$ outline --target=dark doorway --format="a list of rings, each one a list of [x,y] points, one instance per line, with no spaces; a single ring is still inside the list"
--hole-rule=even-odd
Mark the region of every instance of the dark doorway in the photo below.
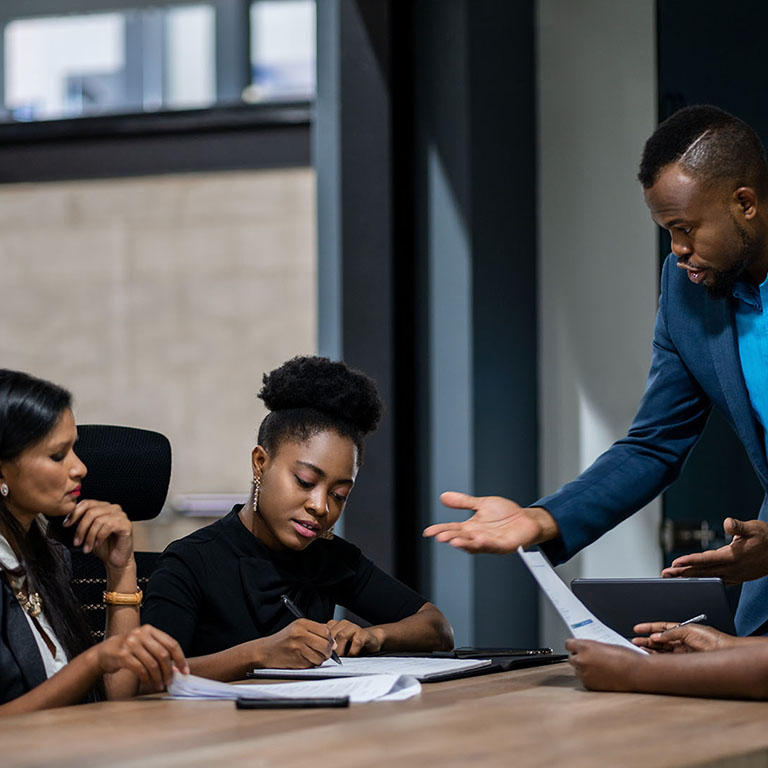
[[[704,103],[716,105],[742,118],[757,130],[764,144],[768,143],[768,104],[763,96],[768,88],[768,70],[765,66],[764,34],[768,24],[768,5],[758,0],[746,0],[737,7],[717,0],[657,0],[659,122],[686,105]],[[664,495],[662,541],[666,565],[679,554],[721,546],[726,542],[721,522],[727,515],[749,520],[757,516],[763,496],[763,491],[740,442],[720,414],[714,412],[702,437],[694,449],[681,476]],[[669,253],[669,237],[663,232],[660,242],[661,260]]]

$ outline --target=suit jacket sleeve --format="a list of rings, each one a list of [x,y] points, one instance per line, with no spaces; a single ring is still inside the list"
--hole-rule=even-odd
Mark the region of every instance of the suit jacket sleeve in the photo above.
[[[558,523],[561,537],[542,545],[542,549],[553,562],[563,562],[648,503],[677,478],[688,454],[701,434],[711,409],[711,403],[680,357],[668,330],[667,313],[669,297],[670,270],[677,268],[667,259],[662,274],[662,289],[654,333],[652,363],[645,392],[637,413],[626,437],[618,441],[578,477],[551,495],[532,504],[548,509]]]

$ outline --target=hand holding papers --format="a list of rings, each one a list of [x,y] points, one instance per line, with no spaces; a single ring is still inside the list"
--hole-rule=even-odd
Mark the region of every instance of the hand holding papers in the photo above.
[[[420,693],[421,685],[415,678],[403,675],[373,675],[351,678],[346,677],[333,680],[317,680],[305,682],[260,685],[223,683],[191,675],[183,675],[175,671],[173,681],[168,689],[170,696],[179,699],[246,699],[259,700],[329,698],[348,696],[351,702],[392,701],[408,699]]]
[[[605,625],[590,612],[562,581],[541,552],[535,551],[526,552],[520,547],[518,552],[528,568],[569,628],[573,636],[582,639],[588,639],[632,649],[633,651],[644,654],[644,650],[634,645],[622,636]]]

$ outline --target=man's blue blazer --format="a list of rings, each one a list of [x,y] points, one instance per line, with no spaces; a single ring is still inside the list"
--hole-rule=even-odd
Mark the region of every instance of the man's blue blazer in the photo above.
[[[670,253],[663,266],[660,303],[654,332],[652,364],[645,393],[627,436],[618,441],[577,478],[553,494],[534,503],[548,509],[559,525],[561,537],[540,547],[555,563],[564,561],[648,503],[677,478],[687,456],[700,435],[713,406],[719,409],[741,440],[764,490],[768,493],[768,469],[762,431],[753,414],[741,369],[732,299],[716,300],[709,297],[704,287],[692,283]],[[768,576],[744,584],[736,616],[738,634],[752,634],[768,621]],[[753,519],[755,510],[723,509],[723,516]],[[768,521],[768,507],[765,496],[758,517]]]

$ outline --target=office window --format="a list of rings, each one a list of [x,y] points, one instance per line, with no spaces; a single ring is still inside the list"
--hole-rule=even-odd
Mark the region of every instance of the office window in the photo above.
[[[251,60],[252,82],[245,96],[249,101],[300,100],[313,99],[315,92],[315,0],[259,0],[251,4]]]
[[[5,26],[4,104],[6,120],[47,120],[101,114],[150,111],[166,108],[205,107],[215,102],[215,20],[213,8],[207,3],[166,8],[13,20]]]
[[[93,1],[94,13],[25,16],[27,4],[13,0],[0,9],[4,48],[0,122],[35,121],[115,114],[131,114],[164,110],[202,109],[220,104],[307,101],[315,96],[315,0],[258,0],[244,6],[235,0],[181,3],[169,1],[148,7],[99,11],[99,0]],[[34,9],[62,6],[37,0]]]
[[[5,107],[13,118],[23,120],[45,119],[87,113],[91,107],[113,104],[118,100],[119,75],[124,68],[124,20],[121,15],[112,13],[70,18],[48,18],[13,21],[5,27]]]

